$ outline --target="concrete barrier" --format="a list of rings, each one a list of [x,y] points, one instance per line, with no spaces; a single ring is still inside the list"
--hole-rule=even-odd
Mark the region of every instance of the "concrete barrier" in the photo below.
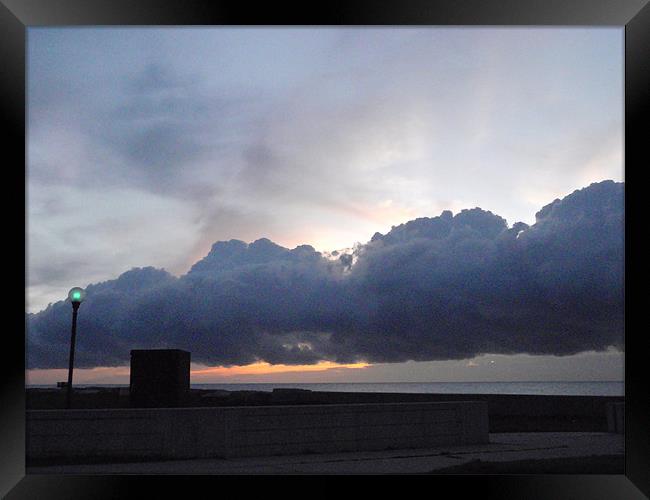
[[[607,403],[607,414],[608,432],[617,433],[624,433],[624,426],[625,422],[624,415],[624,403]]]
[[[127,409],[63,410],[27,410],[26,427],[26,460],[49,459],[123,459],[127,458],[162,459],[257,456],[434,447],[442,445],[488,443],[488,424],[487,403],[479,401],[466,402],[319,405],[247,407]]]

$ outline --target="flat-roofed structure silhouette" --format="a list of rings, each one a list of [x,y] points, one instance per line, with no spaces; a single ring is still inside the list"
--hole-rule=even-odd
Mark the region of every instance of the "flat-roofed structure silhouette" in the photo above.
[[[154,349],[150,350],[132,350],[130,364],[130,401],[131,407],[146,407],[150,408],[163,407],[183,407],[187,402],[189,397],[190,381],[190,353],[179,349]]]

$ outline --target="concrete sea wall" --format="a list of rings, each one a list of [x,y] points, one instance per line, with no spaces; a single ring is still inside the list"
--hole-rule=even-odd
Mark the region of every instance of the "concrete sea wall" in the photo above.
[[[285,406],[198,408],[41,410],[27,410],[26,427],[26,460],[53,459],[119,459],[132,458],[165,459],[277,455],[433,447],[441,445],[488,443],[488,422],[487,403],[482,401],[467,402],[351,404]]]
[[[624,409],[624,403],[620,402],[621,403],[609,403],[607,406],[607,410],[608,432],[624,433],[625,424]]]

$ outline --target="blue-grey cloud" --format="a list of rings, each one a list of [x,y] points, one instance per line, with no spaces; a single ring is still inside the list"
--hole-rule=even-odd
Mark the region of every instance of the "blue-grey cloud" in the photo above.
[[[534,210],[555,197],[600,179],[622,180],[622,31],[618,29],[367,29],[251,29],[237,28],[156,29],[34,28],[28,32],[28,224],[29,310],[34,312],[63,296],[70,282],[83,284],[108,279],[134,266],[160,266],[179,276],[216,241],[235,238],[249,242],[264,235],[288,248],[305,241],[322,251],[351,247],[376,232],[417,216],[481,205],[506,218],[532,223]]]
[[[406,222],[356,248],[354,254],[327,258],[306,244],[290,250],[263,238],[249,244],[236,240],[216,242],[207,256],[179,278],[155,268],[134,268],[113,280],[87,286],[87,299],[80,309],[76,362],[83,367],[127,365],[131,348],[180,348],[190,350],[194,361],[209,364],[243,364],[262,360],[274,363],[305,364],[320,360],[390,362],[472,358],[483,353],[508,354],[520,353],[565,355],[623,347],[624,184],[604,180],[542,207],[533,226],[519,223],[509,227],[505,219],[479,208]],[[69,342],[70,304],[62,301],[28,317],[27,359],[29,368],[66,367]]]

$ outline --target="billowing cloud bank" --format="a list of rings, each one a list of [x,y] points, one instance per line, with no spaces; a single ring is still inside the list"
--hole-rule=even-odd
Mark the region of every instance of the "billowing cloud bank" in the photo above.
[[[209,254],[180,279],[154,267],[133,269],[114,280],[87,286],[87,298],[80,310],[75,363],[79,367],[127,365],[131,348],[179,348],[191,351],[193,361],[213,365],[245,364],[261,360],[272,363],[307,364],[320,360],[386,362],[469,358],[482,353],[571,354],[610,347],[623,348],[624,272],[624,184],[605,181],[577,191],[540,209],[532,226],[519,223],[509,227],[503,218],[478,208],[454,214],[445,210],[439,217],[417,219],[393,228],[387,235],[376,233],[368,243],[357,248],[353,259],[346,254],[332,261],[305,244],[290,251],[263,238],[250,244],[235,240],[215,243]],[[29,368],[64,368],[67,364],[71,308],[68,302],[59,302],[36,314],[28,315],[27,363]]]

